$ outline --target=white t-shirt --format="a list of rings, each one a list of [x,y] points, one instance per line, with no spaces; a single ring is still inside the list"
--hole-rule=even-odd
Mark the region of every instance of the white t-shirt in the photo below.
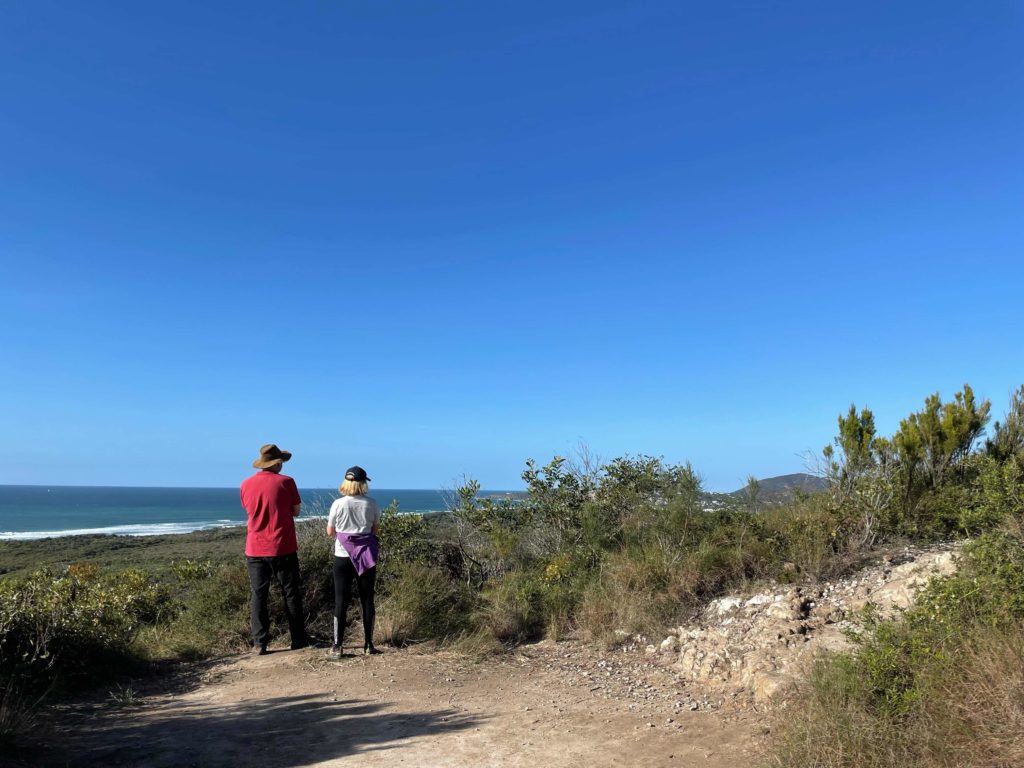
[[[379,521],[381,516],[379,508],[375,500],[370,497],[361,495],[359,496],[344,496],[334,501],[331,506],[328,518],[328,526],[334,527],[337,533],[345,533],[354,534],[371,532],[373,525]],[[349,558],[348,554],[340,542],[335,537],[335,556]]]

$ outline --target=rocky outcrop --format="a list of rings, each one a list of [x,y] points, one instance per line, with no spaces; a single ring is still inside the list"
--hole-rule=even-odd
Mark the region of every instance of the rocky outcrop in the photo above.
[[[697,623],[677,628],[658,645],[647,646],[647,652],[674,666],[685,680],[715,689],[722,698],[746,699],[759,706],[782,697],[805,672],[811,659],[819,652],[849,649],[848,631],[856,628],[856,617],[870,603],[884,615],[891,615],[912,605],[916,593],[934,576],[955,572],[957,544],[925,549],[907,549],[895,556],[888,556],[845,579],[808,586],[794,586],[720,598],[709,605]]]

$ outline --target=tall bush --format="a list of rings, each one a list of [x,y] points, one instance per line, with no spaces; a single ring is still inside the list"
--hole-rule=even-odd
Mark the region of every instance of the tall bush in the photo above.
[[[0,716],[0,735],[7,736],[22,725],[36,703],[53,687],[78,684],[102,678],[125,661],[133,658],[132,643],[143,624],[159,621],[169,608],[169,596],[165,588],[153,582],[147,574],[135,569],[108,574],[94,565],[72,565],[61,571],[41,569],[24,578],[0,580]]]

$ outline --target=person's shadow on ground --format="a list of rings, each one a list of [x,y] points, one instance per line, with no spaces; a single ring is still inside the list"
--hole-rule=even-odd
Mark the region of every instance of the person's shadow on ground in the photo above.
[[[447,710],[413,713],[380,713],[381,706],[353,699],[333,701],[330,695],[318,694],[216,705],[200,702],[172,703],[123,711],[97,720],[84,711],[70,716],[60,727],[60,739],[41,764],[77,768],[96,765],[159,768],[173,766],[198,766],[216,768],[223,766],[258,765],[268,768],[288,768],[332,760],[362,752],[387,749],[394,744],[426,735],[442,735],[475,727],[482,719]]]

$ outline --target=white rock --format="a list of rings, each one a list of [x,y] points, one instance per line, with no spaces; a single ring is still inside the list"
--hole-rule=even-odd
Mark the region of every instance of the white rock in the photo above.
[[[790,621],[799,619],[799,611],[793,609],[790,605],[782,603],[773,603],[765,612],[768,617],[785,621]]]
[[[719,615],[723,615],[740,607],[743,602],[741,598],[735,597],[727,597],[716,600],[709,605],[711,610]]]
[[[920,589],[933,577],[954,572],[957,564],[955,547],[925,552],[911,551],[895,565],[888,563],[870,566],[848,579],[824,584],[817,588],[788,588],[782,593],[766,592],[744,597],[727,595],[711,603],[699,622],[668,630],[659,648],[666,654],[672,647],[671,637],[680,643],[674,665],[681,677],[699,686],[714,698],[716,692],[745,693],[761,705],[785,697],[793,684],[805,675],[810,661],[819,653],[850,648],[850,641],[843,631],[856,627],[856,610],[870,601],[891,613],[912,604]]]

